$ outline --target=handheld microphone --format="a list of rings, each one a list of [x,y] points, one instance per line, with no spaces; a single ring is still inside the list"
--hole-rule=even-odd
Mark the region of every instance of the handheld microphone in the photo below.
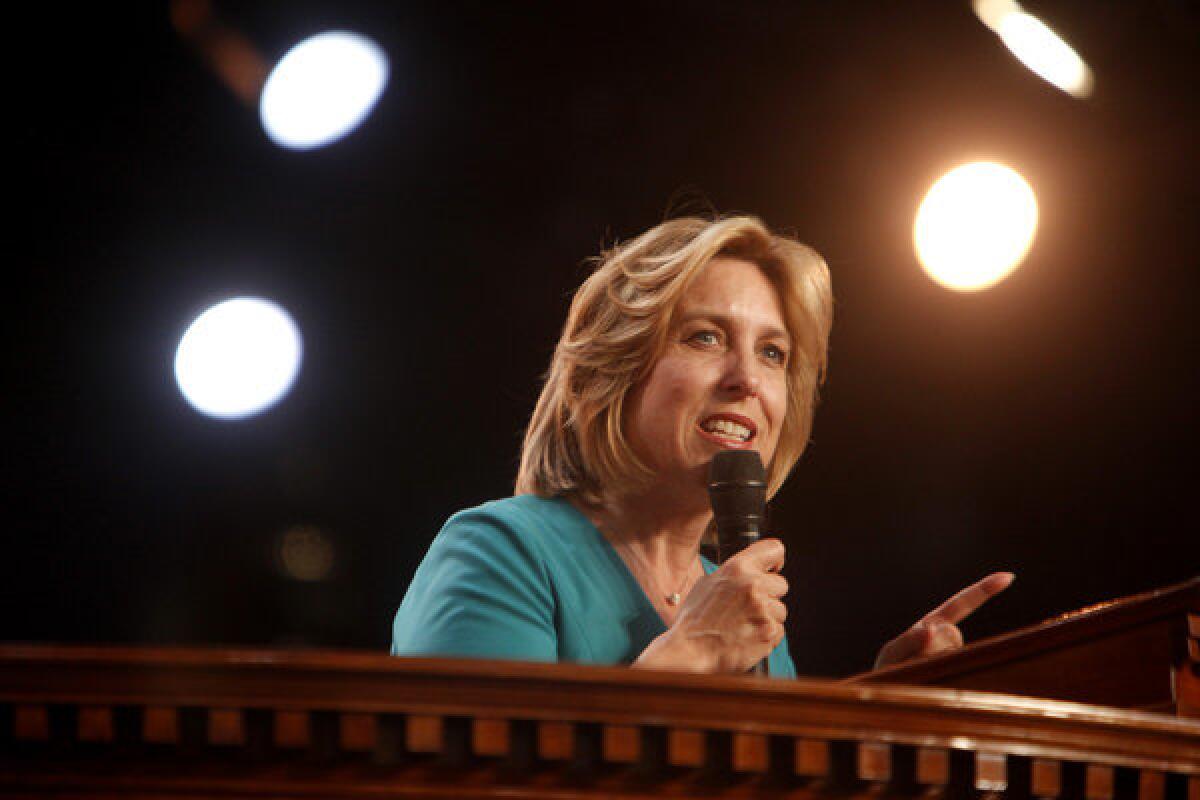
[[[708,490],[717,530],[719,562],[758,541],[765,516],[766,496],[766,473],[758,452],[751,450],[722,450],[713,457],[709,470]]]
[[[718,548],[718,561],[721,562],[757,541],[765,517],[766,495],[766,475],[759,452],[751,450],[722,450],[716,454],[710,463],[708,489],[717,530]],[[765,658],[752,669],[753,674],[767,675],[769,659]]]

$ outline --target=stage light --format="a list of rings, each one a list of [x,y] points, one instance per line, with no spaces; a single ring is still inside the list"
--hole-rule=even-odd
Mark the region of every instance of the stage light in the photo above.
[[[1028,183],[1014,170],[996,163],[980,162],[961,166],[947,173],[934,184],[920,204],[914,224],[914,243],[919,261],[932,279],[949,289],[971,291],[990,287],[1009,275],[1022,261],[1031,246],[1036,229],[1038,213],[1036,199]]]
[[[284,55],[267,77],[260,99],[260,116],[266,133],[277,145],[294,150],[307,150],[326,145],[348,134],[364,120],[376,104],[388,80],[389,69],[387,57],[380,47],[366,37],[350,32],[335,31],[322,33],[301,41]]]
[[[226,419],[242,418],[263,411],[277,402],[291,387],[299,370],[302,353],[301,337],[295,323],[284,310],[267,300],[250,297],[237,297],[212,306],[197,317],[182,336],[175,357],[174,372],[180,391],[192,407],[206,415]]]
[[[978,17],[998,35],[1014,56],[1033,72],[1061,90],[1080,98],[1090,95],[1094,82],[1091,70],[1070,45],[1038,18],[1023,10],[1015,0],[974,0],[974,8]]]

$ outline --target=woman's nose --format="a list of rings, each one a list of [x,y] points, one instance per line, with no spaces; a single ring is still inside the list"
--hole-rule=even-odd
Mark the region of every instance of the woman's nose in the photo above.
[[[728,355],[726,369],[722,383],[722,389],[739,395],[752,396],[758,396],[761,379],[757,369],[757,364],[752,354],[742,354],[731,350]]]

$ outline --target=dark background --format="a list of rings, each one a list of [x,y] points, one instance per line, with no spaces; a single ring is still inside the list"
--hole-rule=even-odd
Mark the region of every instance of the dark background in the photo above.
[[[1198,14],[1194,3],[1079,0],[1028,4],[1071,41],[1097,73],[1094,97],[1075,101],[1023,69],[963,3],[763,2],[528,4],[216,3],[215,15],[274,61],[301,37],[333,27],[372,35],[392,58],[392,81],[367,124],[337,145],[306,153],[282,151],[170,24],[165,3],[35,12],[9,34],[39,48],[9,74],[16,94],[15,227],[9,232],[11,380],[4,479],[11,492],[0,580],[5,592],[2,640],[388,646],[391,616],[425,547],[448,513],[510,492],[521,432],[585,258],[682,210],[748,211],[816,246],[832,266],[837,306],[829,372],[810,449],[773,505],[773,524],[789,545],[789,635],[800,671],[831,676],[867,668],[878,646],[957,589],[996,568],[1016,571],[1016,585],[965,624],[976,639],[1089,603],[1184,580],[1200,572],[1195,483],[1198,250]],[[911,254],[911,222],[921,195],[945,169],[985,157],[1022,171],[1040,198],[1040,229],[1026,264],[989,292],[953,294],[927,280]],[[187,323],[210,303],[237,294],[267,295],[293,312],[305,337],[306,359],[295,388],[275,410],[239,423],[206,419],[189,408],[173,383],[172,354]],[[335,543],[335,571],[319,583],[288,579],[274,555],[282,532],[294,524],[317,525]]]

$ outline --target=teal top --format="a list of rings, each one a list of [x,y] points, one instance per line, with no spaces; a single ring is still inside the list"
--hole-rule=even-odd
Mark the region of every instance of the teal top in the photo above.
[[[564,499],[522,495],[485,504],[453,515],[430,546],[394,619],[392,651],[393,655],[428,655],[599,664],[630,664],[667,627],[619,555],[589,520]],[[785,640],[769,655],[769,674],[774,677],[795,677],[795,669]],[[704,558],[706,574],[717,567]]]

